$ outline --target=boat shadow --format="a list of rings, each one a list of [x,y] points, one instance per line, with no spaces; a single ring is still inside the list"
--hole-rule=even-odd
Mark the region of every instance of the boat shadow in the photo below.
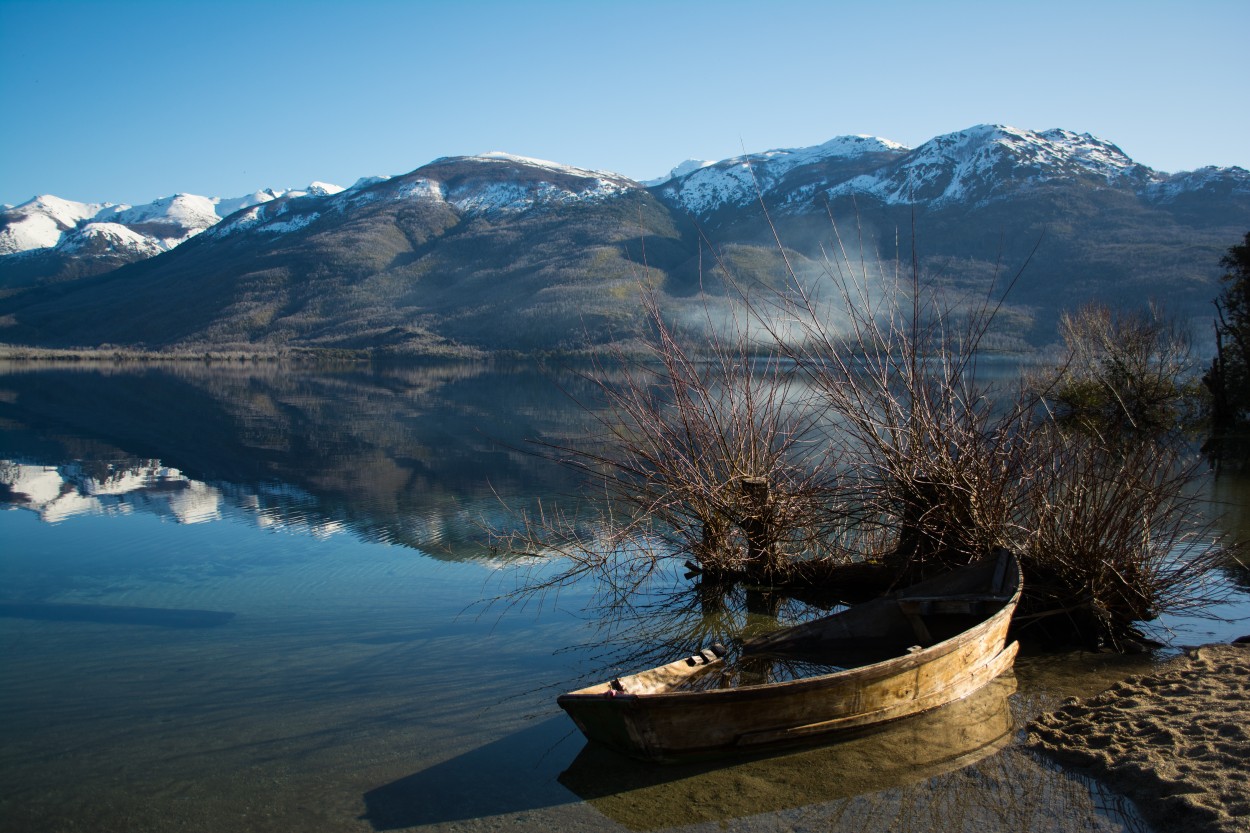
[[[380,832],[525,812],[585,801],[604,815],[631,830],[646,830],[730,819],[821,803],[914,783],[970,765],[997,752],[1012,741],[1014,725],[1008,699],[1017,686],[1010,671],[968,697],[926,713],[840,737],[824,745],[757,756],[668,765],[638,762],[595,743],[584,743],[570,721],[561,714],[365,793],[362,819]]]
[[[607,817],[629,829],[639,831],[712,822],[801,807],[900,787],[964,768],[996,753],[1011,743],[1015,729],[1008,698],[1017,686],[1010,671],[962,700],[916,716],[840,737],[825,745],[766,757],[659,766],[635,761],[597,744],[588,743],[558,781]]]
[[[556,782],[556,777],[572,757],[582,737],[562,714],[367,792],[363,796],[366,811],[360,818],[378,831],[393,830],[433,824],[443,824],[495,815],[520,813],[576,802],[578,798]]]

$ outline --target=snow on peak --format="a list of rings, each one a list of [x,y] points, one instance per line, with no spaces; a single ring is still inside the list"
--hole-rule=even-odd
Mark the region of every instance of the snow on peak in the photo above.
[[[549,162],[551,161],[517,155],[502,151],[491,151],[477,155],[476,158],[489,159],[496,159],[510,161],[539,166],[557,167],[559,163]]]
[[[82,255],[99,255],[112,254],[144,258],[153,256],[172,247],[157,239],[138,232],[123,224],[114,222],[93,222],[67,233],[57,248],[63,253]]]
[[[1229,167],[1207,166],[1196,170],[1161,176],[1158,180],[1149,184],[1145,193],[1148,198],[1162,202],[1168,202],[1187,194],[1203,192],[1214,194],[1218,193],[1250,195],[1250,171],[1236,166]]]
[[[331,196],[348,190],[336,185],[315,180],[303,189],[287,189],[265,188],[244,196],[230,199],[213,198],[217,216],[222,219],[244,209],[286,197],[292,198],[302,196]]]
[[[16,207],[18,211],[26,209],[32,212],[39,211],[67,227],[71,227],[83,220],[93,218],[102,211],[118,207],[111,203],[82,203],[64,199],[51,195],[40,195]]]
[[[544,181],[535,183],[510,181],[489,182],[483,181],[461,182],[443,190],[443,198],[460,212],[473,215],[496,212],[518,213],[538,207],[602,200],[630,189],[625,181],[594,178],[585,188],[574,189]]]
[[[249,207],[276,199],[287,192],[284,191],[267,188],[240,197],[227,199],[219,198],[213,198],[216,213],[218,217],[223,219],[228,216]]]
[[[1079,160],[1092,167],[1099,166],[1111,169],[1129,170],[1137,164],[1118,147],[1112,143],[1087,133],[1080,134],[1061,129],[1052,129],[1036,134],[1067,152],[1071,158]]]
[[[652,179],[646,180],[640,183],[648,187],[654,187],[684,176],[706,167],[712,166],[716,162],[709,160],[688,159],[671,169],[668,174]]]
[[[51,195],[40,195],[15,207],[4,210],[0,216],[0,256],[41,249],[49,249],[58,245],[66,233],[85,221],[100,217],[110,216],[126,208],[109,203],[83,203],[67,200]]]
[[[303,190],[265,189],[234,199],[210,198],[192,194],[180,193],[139,206],[80,203],[45,194],[0,213],[0,256],[38,250],[57,249],[65,253],[82,256],[127,253],[133,256],[146,257],[171,248],[218,223],[222,218],[241,210],[288,196],[329,196],[343,191],[339,186],[316,181]]]
[[[890,203],[922,202],[941,203],[974,198],[982,201],[1013,187],[1073,177],[1098,179],[1109,185],[1126,178],[1148,181],[1152,174],[1125,155],[1117,146],[1093,136],[1060,129],[1036,132],[998,124],[980,124],[967,129],[935,137],[908,154],[893,169],[868,176],[862,176],[829,189],[829,195],[869,192]]]
[[[813,147],[775,149],[717,161],[686,159],[665,177],[643,183],[691,214],[705,217],[726,206],[746,206],[764,195],[785,210],[802,210],[820,196],[868,194],[888,203],[985,202],[1042,182],[1080,181],[1095,187],[1129,188],[1149,198],[1164,200],[1195,191],[1228,190],[1242,194],[1250,185],[1242,169],[1210,169],[1173,175],[1160,174],[1134,162],[1117,145],[1092,135],[1058,128],[1037,132],[1000,124],[982,124],[936,137],[914,149],[887,139],[864,134],[838,136]],[[220,236],[246,227],[281,233],[306,227],[324,213],[379,200],[417,200],[444,203],[464,213],[512,212],[605,199],[637,189],[640,184],[624,176],[493,150],[477,156],[443,157],[407,175],[363,177],[347,189],[315,180],[302,190],[264,189],[233,199],[177,194],[138,206],[74,202],[46,194],[0,212],[0,256],[56,248],[82,253],[166,250],[210,227]]]
[[[911,149],[907,146],[891,140],[865,134],[856,134],[836,137],[825,143],[809,150],[815,151],[817,156],[821,157],[840,156],[858,156],[870,153],[893,152],[905,152]]]
[[[386,176],[370,180],[362,179],[348,189],[329,183],[314,181],[305,189],[278,190],[268,189],[237,201],[239,208],[227,214],[221,212],[223,217],[230,216],[229,222],[217,224],[209,235],[216,237],[224,237],[241,230],[252,229],[276,234],[296,231],[309,225],[321,216],[320,208],[327,204],[324,200],[329,199],[329,204],[342,211],[348,203],[363,201],[357,192],[363,182],[386,181]],[[331,199],[342,195],[341,199]]]
[[[120,213],[115,218],[116,222],[130,225],[155,224],[181,228],[183,232],[175,236],[186,237],[188,232],[195,233],[215,224],[219,219],[214,202],[209,198],[196,195],[180,193],[172,196],[159,199],[148,204],[134,207]]]
[[[213,227],[206,235],[211,238],[219,238],[227,236],[237,231],[250,228],[263,221],[264,217],[262,211],[264,203],[255,203],[230,214],[229,218]]]
[[[352,186],[345,190],[354,191],[359,190],[379,183],[387,181],[393,177],[385,175],[376,175],[359,178]]]
[[[632,182],[627,178],[613,172],[584,169],[545,160],[516,155],[500,151],[492,151],[467,158],[478,160],[516,164],[533,168],[537,168],[572,177],[599,179],[623,182]]]
[[[311,182],[306,191],[307,194],[318,196],[330,196],[341,192],[347,189],[340,186],[328,183],[317,181]]]
[[[536,208],[607,199],[639,187],[634,181],[615,173],[589,170],[538,159],[495,151],[473,156],[440,158],[410,174],[398,178],[396,185],[384,192],[370,191],[353,200],[384,198],[403,200],[411,199],[444,202],[463,214],[476,215],[495,212],[518,213]]]
[[[803,166],[842,160],[852,161],[871,154],[887,154],[900,157],[907,152],[906,146],[889,140],[863,135],[836,137],[820,145],[802,148],[782,148],[735,157],[697,168],[689,173],[672,178],[664,193],[682,204],[685,209],[695,215],[704,215],[727,205],[745,205],[773,187],[789,172]]]
[[[102,212],[66,231],[56,246],[60,252],[78,255],[126,255],[142,258],[149,257],[172,248],[219,222],[215,201],[198,195],[177,194],[135,207],[120,207],[108,216]]]

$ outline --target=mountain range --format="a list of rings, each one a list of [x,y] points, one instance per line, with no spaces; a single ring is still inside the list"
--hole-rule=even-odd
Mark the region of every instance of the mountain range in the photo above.
[[[286,196],[327,195],[345,190],[339,186],[316,182],[302,190],[260,190],[245,196],[231,199],[211,198],[181,193],[140,206],[108,203],[96,204],[75,202],[50,195],[37,196],[26,203],[0,211],[0,258],[16,255],[0,262],[15,274],[24,272],[28,280],[53,279],[101,272],[167,251],[239,210]]]
[[[503,153],[441,158],[402,176],[366,178],[345,189],[321,183],[290,191],[266,190],[228,201],[180,194],[145,206],[89,205],[43,196],[0,213],[0,342],[47,347],[122,345],[146,348],[334,348],[405,354],[527,353],[590,349],[630,339],[641,325],[637,286],[654,286],[673,320],[705,321],[733,295],[725,284],[779,286],[785,279],[783,254],[805,280],[829,271],[828,254],[845,249],[870,264],[911,263],[913,244],[923,281],[977,295],[1024,269],[1000,315],[994,346],[1019,350],[1053,341],[1058,314],[1091,299],[1131,307],[1153,298],[1178,317],[1196,319],[1205,333],[1218,289],[1219,256],[1250,227],[1250,172],[1234,166],[1166,175],[1135,162],[1109,141],[1064,130],[1036,132],[998,125],[983,125],[935,138],[913,149],[875,136],[843,136],[810,148],[772,150],[714,162],[688,161],[652,183]]]

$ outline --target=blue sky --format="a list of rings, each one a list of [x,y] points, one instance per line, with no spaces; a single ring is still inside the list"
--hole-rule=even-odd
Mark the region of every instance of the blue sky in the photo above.
[[[1250,166],[1249,50],[1250,2],[1239,0],[1172,2],[785,2],[543,2],[317,2],[0,0],[0,202],[17,204],[41,192],[81,201],[146,202],[181,191],[229,198],[263,187],[299,187],[317,179],[346,186],[365,175],[405,173],[437,157],[500,150],[643,178],[655,177],[687,158],[721,159],[747,151],[814,145],[841,134],[873,134],[914,146],[934,136],[988,121],[1037,130],[1060,127],[1108,138],[1139,162],[1167,172],[1210,164]]]

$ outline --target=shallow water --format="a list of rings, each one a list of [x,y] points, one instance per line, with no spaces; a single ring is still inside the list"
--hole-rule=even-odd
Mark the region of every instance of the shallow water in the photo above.
[[[556,693],[620,671],[624,656],[660,655],[683,639],[684,613],[648,630],[617,630],[613,649],[595,647],[603,632],[590,604],[593,588],[579,585],[523,609],[481,605],[517,580],[511,565],[480,545],[482,525],[507,523],[506,509],[567,492],[573,484],[526,452],[526,437],[562,438],[586,429],[586,416],[548,376],[528,368],[438,367],[332,372],[250,364],[230,367],[9,368],[0,384],[0,582],[0,772],[0,829],[55,831],[618,829],[1029,830],[1145,830],[1130,804],[1019,749],[1013,726],[1071,694],[1087,694],[1151,664],[1151,657],[1081,656],[1022,657],[1013,676],[959,713],[941,712],[834,746],[712,767],[654,770],[589,747],[554,704]],[[587,394],[566,374],[561,384]]]

